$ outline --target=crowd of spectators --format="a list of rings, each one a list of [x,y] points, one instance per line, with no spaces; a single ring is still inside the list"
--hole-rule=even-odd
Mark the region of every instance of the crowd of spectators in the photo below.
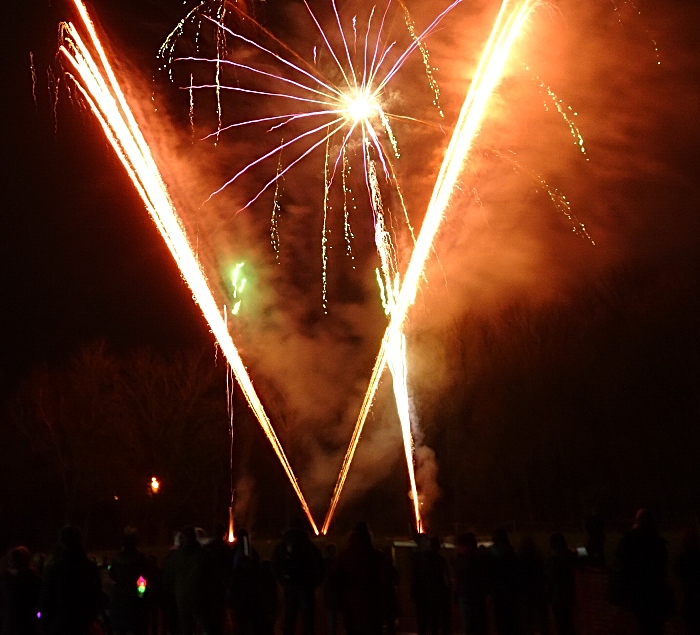
[[[551,533],[546,554],[526,535],[516,551],[505,528],[495,530],[489,541],[479,540],[473,532],[457,536],[453,557],[447,558],[440,538],[417,534],[402,580],[391,553],[376,548],[367,523],[358,522],[342,550],[327,542],[322,552],[300,521],[294,522],[266,560],[261,558],[244,529],[229,544],[222,526],[209,535],[190,526],[175,533],[170,550],[161,562],[139,550],[137,530],[125,529],[121,549],[109,561],[87,556],[78,527],[64,526],[56,549],[47,558],[18,545],[5,556],[0,577],[0,635],[253,635],[296,634],[394,635],[401,617],[400,586],[405,584],[413,606],[412,617],[419,635],[462,633],[469,635],[576,635],[577,629],[575,616],[577,571],[585,567],[605,568],[605,530],[601,519],[594,514],[586,522],[589,539],[586,549],[571,549],[562,533]],[[660,635],[676,604],[669,578],[668,550],[649,511],[640,509],[632,529],[624,534],[617,548],[614,565],[609,569],[610,601],[634,614],[640,635]],[[700,541],[696,530],[684,534],[682,551],[671,566],[681,585],[680,612],[688,635],[700,635]]]

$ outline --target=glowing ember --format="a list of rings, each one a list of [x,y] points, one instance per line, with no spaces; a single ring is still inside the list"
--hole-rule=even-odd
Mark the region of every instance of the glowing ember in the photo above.
[[[234,519],[233,511],[233,507],[229,505],[228,513],[229,511],[229,522],[227,538],[228,543],[232,544],[235,542]]]
[[[151,491],[154,495],[155,494],[159,493],[161,485],[158,479],[155,476],[151,478],[150,485]]]

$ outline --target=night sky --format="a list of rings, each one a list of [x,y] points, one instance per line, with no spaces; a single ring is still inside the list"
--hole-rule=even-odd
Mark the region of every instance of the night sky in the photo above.
[[[64,2],[30,2],[13,4],[9,9],[12,27],[3,43],[4,75],[3,121],[9,122],[4,131],[3,209],[1,258],[2,282],[6,300],[2,318],[2,367],[10,375],[40,361],[60,358],[87,340],[107,339],[117,348],[150,345],[163,349],[206,345],[208,332],[168,254],[121,167],[98,134],[98,128],[80,107],[61,97],[55,130],[47,74],[55,55],[57,22],[68,14]],[[128,11],[146,3],[111,3],[120,7],[107,15],[130,23]],[[139,25],[129,33],[149,49],[148,29]],[[37,76],[35,105],[32,95],[30,51],[34,57]],[[149,18],[147,13],[133,17],[133,25]]]
[[[613,294],[621,294],[619,324],[639,325],[639,333],[673,332],[690,344],[679,360],[671,350],[663,363],[697,370],[700,222],[700,111],[698,9],[694,1],[640,0],[640,16],[625,2],[562,0],[538,19],[531,56],[522,58],[582,114],[578,122],[587,140],[589,162],[574,153],[563,122],[545,118],[541,95],[533,82],[506,81],[469,173],[479,197],[467,201],[471,187],[465,187],[456,202],[472,213],[469,221],[450,221],[438,257],[429,270],[437,281],[418,303],[421,324],[415,330],[423,377],[440,377],[432,346],[468,314],[477,322],[497,324],[500,312],[515,304],[534,314],[553,306],[576,307],[576,298],[615,279]],[[5,386],[12,386],[40,362],[61,362],[87,341],[104,340],[117,352],[143,347],[164,351],[199,348],[214,351],[212,336],[137,195],[90,114],[62,90],[54,115],[47,68],[55,71],[56,27],[69,13],[66,1],[26,0],[7,7],[2,46],[3,91],[1,103],[3,127],[2,218],[0,229],[0,273],[4,299],[0,330],[0,368]],[[144,77],[156,75],[155,51],[184,10],[178,0],[95,0],[90,6],[123,58]],[[345,274],[334,274],[336,306],[360,307],[348,319],[352,337],[362,341],[350,378],[362,387],[381,327],[381,309],[368,301],[372,280],[369,256],[364,255],[370,282],[343,282]],[[307,307],[296,312],[292,332],[300,338],[287,350],[316,352],[316,342],[343,341],[341,317],[326,328],[318,309],[318,260],[304,281],[284,277],[285,288],[302,289]],[[510,151],[569,195],[577,219],[585,223],[596,244],[572,235],[572,222],[548,208],[547,196],[531,184],[517,181],[512,167],[495,158],[494,149]],[[590,374],[607,359],[601,352],[612,331],[586,335],[585,330],[570,335],[576,346],[573,359],[591,359]],[[482,38],[496,2],[466,2],[460,19],[470,26],[463,39]],[[266,345],[251,343],[251,359],[261,359],[260,375],[273,382],[277,372],[289,388],[305,378],[291,377],[287,366],[271,360]],[[457,111],[456,64],[448,54],[442,69],[447,116]],[[327,407],[345,425],[354,418],[354,399],[342,395]],[[462,22],[454,22],[434,47],[436,57],[448,50]],[[621,345],[615,357],[631,363],[642,356],[643,344]],[[410,185],[425,199],[430,176],[423,174]],[[290,4],[269,3],[272,24]],[[499,116],[514,104],[525,104],[517,116]],[[425,158],[425,165],[435,165],[439,142]],[[342,375],[343,363],[339,352],[331,376]],[[557,33],[550,41],[536,38],[548,29]],[[304,411],[304,396],[291,404],[295,411]],[[320,409],[309,417],[321,422],[328,413]],[[320,435],[319,446],[338,441]],[[700,386],[700,377],[693,374],[688,383]],[[30,52],[37,77],[33,85]],[[416,384],[433,391],[422,378]]]

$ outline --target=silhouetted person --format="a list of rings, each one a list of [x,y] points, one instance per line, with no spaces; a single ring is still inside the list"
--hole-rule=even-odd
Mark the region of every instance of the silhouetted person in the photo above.
[[[586,550],[588,555],[589,563],[594,566],[605,567],[605,522],[598,509],[594,508],[584,522],[587,538]]]
[[[544,635],[549,632],[549,618],[548,611],[545,566],[544,560],[540,551],[535,544],[531,536],[525,536],[522,540],[518,554],[520,569],[520,593],[522,613],[522,628],[524,635],[532,635],[536,634]]]
[[[297,621],[301,617],[304,635],[313,635],[315,628],[315,589],[321,583],[323,576],[323,559],[320,550],[311,542],[303,520],[295,520],[285,533],[282,541],[274,551],[272,564],[277,577],[284,590],[284,608],[283,635],[294,635]]]
[[[173,542],[169,551],[165,557],[162,564],[162,589],[161,604],[163,612],[164,631],[165,635],[179,635],[179,631],[180,627],[175,590],[175,561],[176,553],[180,546],[181,538],[181,532],[177,531],[173,533]]]
[[[261,615],[259,591],[260,582],[259,557],[252,545],[248,533],[245,529],[237,530],[235,543],[231,555],[231,583],[229,595],[229,602],[236,633],[242,635],[251,635],[255,632],[257,621]]]
[[[697,530],[689,529],[684,532],[682,542],[682,550],[673,565],[673,570],[681,583],[682,595],[681,612],[688,635],[700,635],[700,537]]]
[[[161,635],[161,610],[164,604],[164,600],[165,596],[162,572],[159,566],[157,557],[151,554],[147,555],[148,567],[148,581],[147,592],[145,598],[147,607],[146,608],[149,626],[147,632],[153,635]]]
[[[230,587],[232,572],[232,548],[225,539],[227,532],[226,528],[221,524],[217,524],[211,537],[204,544],[205,553],[212,571],[212,575],[208,611],[211,617],[213,629],[217,632],[222,633],[226,619],[226,607],[227,593]]]
[[[412,593],[416,610],[418,635],[449,633],[451,588],[449,569],[446,561],[440,553],[440,542],[439,538],[428,539],[426,535],[419,535],[418,540],[418,549],[414,556],[412,574]]]
[[[551,555],[548,562],[548,596],[554,618],[557,635],[575,635],[576,631],[573,616],[576,589],[575,584],[575,568],[578,555],[568,547],[565,537],[561,532],[555,532],[550,537]]]
[[[109,569],[110,565],[107,559],[103,557],[98,557],[94,558],[89,556],[90,560],[96,565],[101,590],[97,618],[97,623],[93,630],[98,633],[105,632],[110,634],[112,630],[111,623],[111,600],[114,586],[114,582],[110,575]]]
[[[338,589],[335,581],[338,553],[336,545],[332,543],[326,545],[323,553],[324,563],[324,578],[322,586],[322,593],[324,609],[326,614],[327,630],[327,635],[336,635],[338,622],[339,604]]]
[[[486,600],[488,585],[486,556],[478,547],[476,537],[474,533],[461,534],[457,539],[457,552],[454,565],[455,577],[455,595],[461,617],[463,630],[466,635],[485,635],[488,631]]]
[[[366,522],[358,522],[349,537],[348,546],[339,555],[334,574],[339,605],[343,614],[343,619],[347,635],[381,635],[386,614],[387,591],[390,584],[390,573],[388,565],[383,554],[373,546],[371,534]]]
[[[258,630],[256,635],[274,635],[274,631],[279,608],[277,586],[271,562],[269,560],[265,560],[260,563],[259,598],[259,617],[257,625]]]
[[[642,509],[637,513],[634,527],[624,535],[617,549],[616,556],[619,569],[619,590],[623,606],[630,609],[636,618],[640,635],[662,635],[664,628],[664,622],[673,609],[673,595],[667,577],[668,560],[666,543],[659,534],[653,515],[648,510]]]
[[[423,533],[418,533],[414,539],[416,543],[416,551],[412,554],[411,565],[411,595],[415,611],[418,634],[423,635],[428,628],[429,618],[428,614],[429,610],[427,596],[424,588],[425,584],[423,575],[424,563],[430,551],[430,541],[428,535]]]
[[[127,527],[124,532],[122,549],[115,555],[109,572],[114,584],[112,591],[112,600],[111,607],[113,635],[141,635],[146,632],[148,613],[145,595],[140,594],[138,585],[141,578],[145,581],[147,590],[150,576],[148,560],[145,554],[137,549],[138,535],[135,529]]]
[[[387,567],[388,575],[388,583],[385,590],[384,612],[385,614],[385,635],[396,635],[397,624],[400,612],[400,607],[398,591],[399,582],[400,582],[398,569],[396,567],[393,558],[391,547],[387,547],[384,552],[384,560]]]
[[[39,606],[43,635],[87,635],[99,609],[101,598],[101,590],[97,568],[88,558],[81,544],[81,532],[76,526],[66,526],[61,530],[59,546],[53,556],[45,563]]]
[[[181,635],[193,635],[198,627],[204,635],[217,635],[215,621],[211,614],[211,607],[209,602],[213,582],[212,578],[215,573],[204,549],[197,540],[194,528],[190,527],[181,531],[180,547],[172,554],[172,582],[177,608]]]
[[[489,552],[489,584],[493,601],[496,626],[498,635],[512,635],[518,633],[518,604],[519,578],[518,561],[515,551],[510,542],[507,531],[502,527],[493,532],[493,544]]]
[[[41,584],[41,580],[38,574],[31,565],[31,554],[27,548],[20,546],[9,551],[7,567],[0,578],[0,635],[36,635],[38,631],[38,621],[37,614]]]

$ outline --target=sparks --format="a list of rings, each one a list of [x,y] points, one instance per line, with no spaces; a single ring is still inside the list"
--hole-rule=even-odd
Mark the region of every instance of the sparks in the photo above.
[[[231,313],[234,315],[238,315],[240,311],[242,300],[241,296],[246,286],[247,279],[243,274],[243,268],[246,262],[240,262],[235,265],[232,275],[232,284],[234,304]]]
[[[231,544],[235,543],[234,515],[233,510],[233,506],[229,506],[228,512],[229,514],[229,520],[227,536],[227,543]]]
[[[156,163],[124,95],[85,6],[81,0],[73,0],[89,38],[89,45],[85,43],[77,28],[70,21],[61,25],[60,54],[70,68],[67,73],[98,120],[109,142],[126,170],[191,290],[232,370],[244,395],[279,459],[313,529],[318,533],[315,523],[293,471],[247,372],[199,263],[187,237]]]
[[[406,358],[406,339],[403,333],[395,332],[392,339],[387,346],[388,365],[392,376],[395,399],[397,407],[409,479],[410,490],[409,494],[412,504],[416,531],[420,533],[423,522],[421,514],[414,462],[414,444],[412,435],[407,376],[408,372],[408,366]],[[385,274],[376,269],[377,280],[380,288],[380,294],[386,314],[390,316],[400,289],[399,276],[395,275],[393,281]]]

